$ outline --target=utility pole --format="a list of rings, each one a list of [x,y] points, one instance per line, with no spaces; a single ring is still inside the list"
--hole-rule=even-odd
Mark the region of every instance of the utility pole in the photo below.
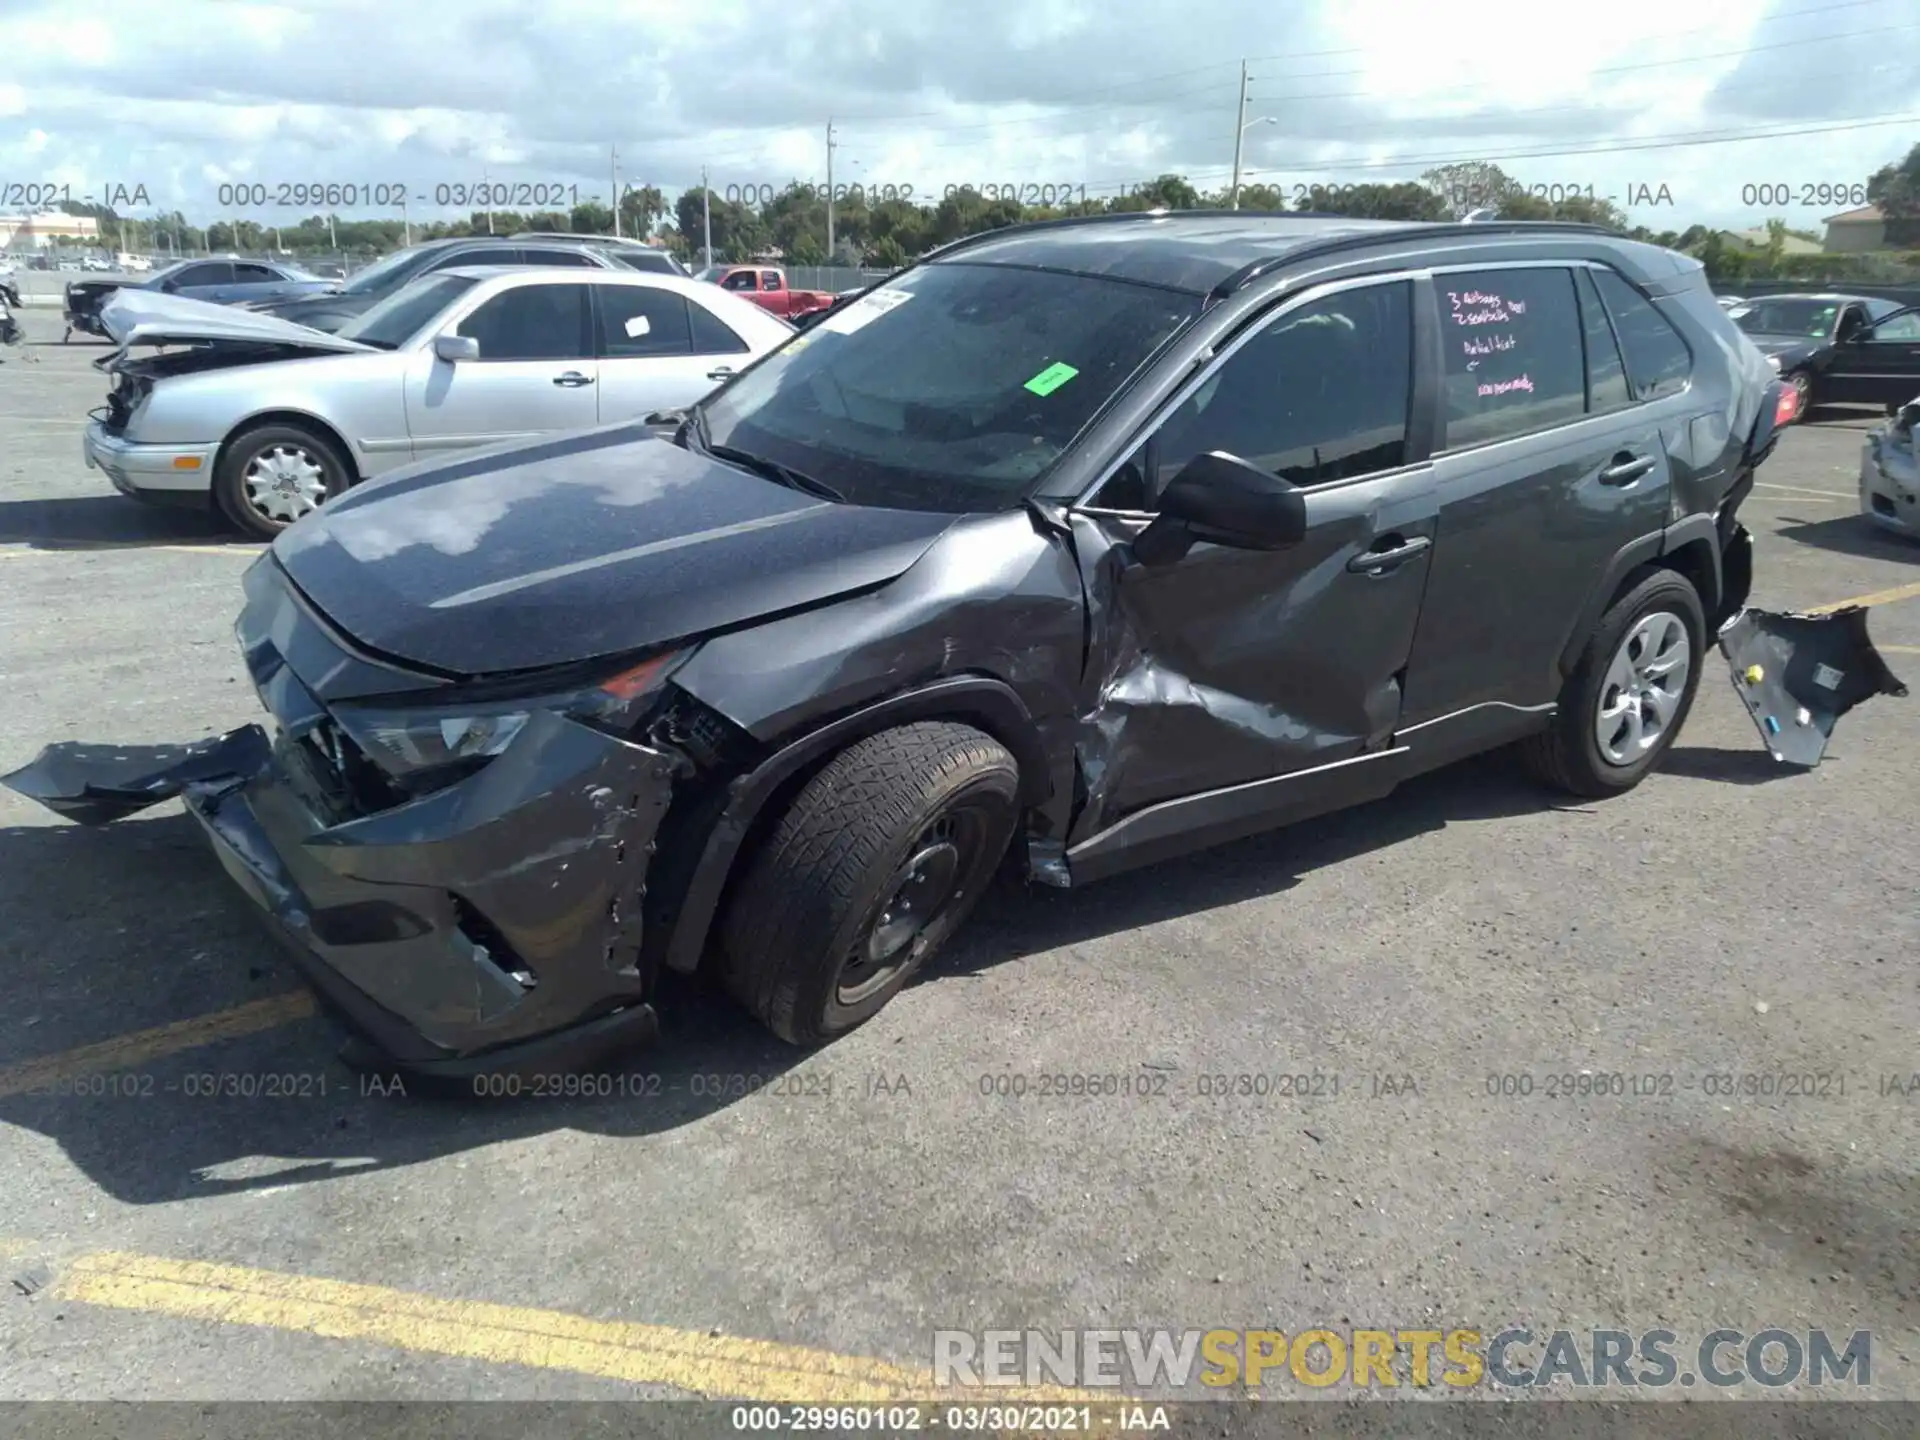
[[[483,203],[486,207],[487,229],[490,236],[495,235],[492,191],[490,181],[490,167],[483,167],[483,182],[482,193]]]
[[[833,124],[830,117],[827,126],[826,173],[827,195],[826,220],[827,264],[831,267],[834,263],[835,241],[835,219],[833,173],[833,154],[835,147]]]
[[[611,177],[613,201],[612,205],[614,233],[615,238],[621,238],[620,193],[618,174],[618,161],[617,144],[611,149]]]
[[[1243,59],[1240,68],[1239,94],[1229,209],[1238,210],[1241,179],[1244,136],[1247,128],[1246,113],[1248,98],[1248,75],[1247,62]]]
[[[710,194],[707,168],[703,165],[701,183],[702,187],[703,239],[704,267],[711,267],[713,263],[713,256],[711,232]]]

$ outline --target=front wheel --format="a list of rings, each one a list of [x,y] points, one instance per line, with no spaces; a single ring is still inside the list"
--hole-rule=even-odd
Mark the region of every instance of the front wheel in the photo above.
[[[1686,719],[1698,687],[1705,640],[1704,610],[1692,582],[1674,572],[1660,569],[1649,574],[1606,610],[1573,672],[1566,679],[1551,728],[1522,742],[1520,754],[1530,770],[1545,783],[1579,796],[1597,798],[1629,791],[1660,763]]]
[[[834,758],[799,792],[751,864],[722,921],[723,978],[730,991],[784,1041],[815,1046],[845,1034],[877,1013],[954,932],[989,883],[1013,836],[1019,813],[1017,763],[1004,747],[977,729],[945,720],[909,724],[862,739]]]
[[[332,443],[307,427],[293,424],[267,424],[243,433],[228,443],[215,475],[214,494],[220,509],[233,523],[252,537],[269,540],[346,488],[349,480],[347,465]]]

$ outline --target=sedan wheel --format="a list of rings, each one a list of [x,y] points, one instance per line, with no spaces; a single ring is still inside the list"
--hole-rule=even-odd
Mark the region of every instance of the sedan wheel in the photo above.
[[[1797,423],[1804,420],[1811,402],[1811,376],[1806,370],[1795,370],[1783,378],[1795,394],[1794,411],[1788,423]]]
[[[315,509],[327,498],[327,476],[317,453],[299,445],[275,444],[254,454],[243,472],[244,495],[249,506],[271,523],[289,524]]]
[[[1604,759],[1614,766],[1631,767],[1664,742],[1686,694],[1692,659],[1692,638],[1679,615],[1661,610],[1640,618],[1617,649],[1602,684],[1594,724],[1595,738]]]

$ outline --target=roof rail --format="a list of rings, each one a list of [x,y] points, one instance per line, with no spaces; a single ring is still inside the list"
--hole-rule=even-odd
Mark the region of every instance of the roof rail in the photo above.
[[[1021,222],[965,236],[935,248],[920,257],[922,263],[1013,232],[1021,233],[1106,224],[1122,224],[1178,216],[1182,218],[1237,215],[1242,217],[1265,212],[1154,209],[1143,211],[1109,212],[1093,215],[1065,217],[1029,222]]]
[[[1439,238],[1478,238],[1498,235],[1555,233],[1600,235],[1618,237],[1618,233],[1598,225],[1574,222],[1493,220],[1453,222],[1405,222],[1403,226],[1341,234],[1253,261],[1221,280],[1209,293],[1209,302],[1221,300],[1276,269],[1301,259],[1368,247],[1410,233]]]

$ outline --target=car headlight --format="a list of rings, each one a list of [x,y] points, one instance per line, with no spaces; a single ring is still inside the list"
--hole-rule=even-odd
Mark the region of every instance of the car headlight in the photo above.
[[[618,732],[628,729],[649,710],[669,675],[693,652],[691,648],[656,655],[595,684],[528,697],[438,702],[431,695],[404,707],[342,703],[331,710],[333,719],[387,775],[403,780],[453,768],[469,769],[504,752],[538,710],[553,711],[601,729]]]
[[[1766,358],[1767,362],[1772,370],[1777,373],[1781,368],[1781,363],[1779,357],[1775,355],[1768,355]]]

